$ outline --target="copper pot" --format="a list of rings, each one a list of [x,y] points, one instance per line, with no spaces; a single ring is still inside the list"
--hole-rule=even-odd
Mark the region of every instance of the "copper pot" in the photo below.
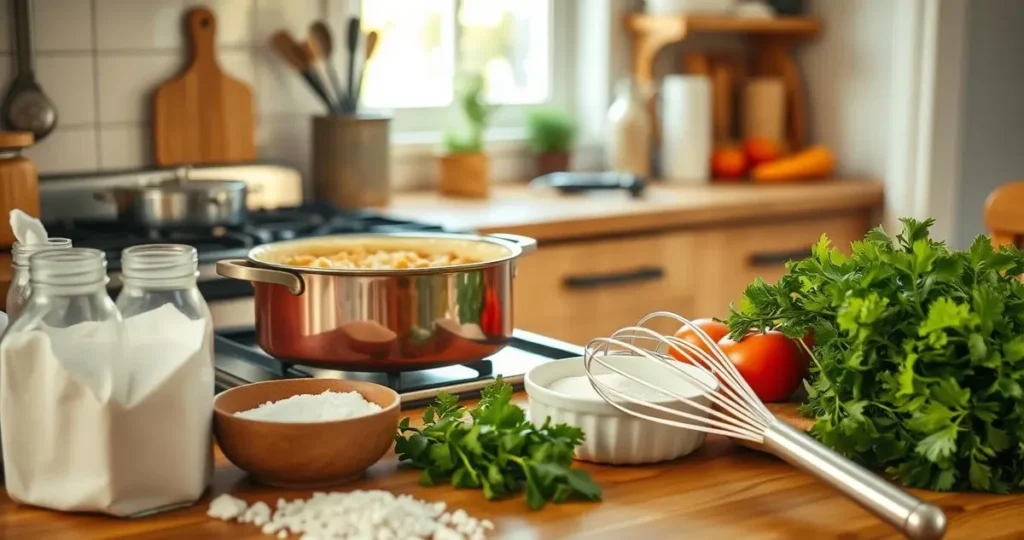
[[[252,281],[255,291],[257,343],[268,353],[283,360],[311,366],[354,371],[409,371],[476,361],[499,351],[509,342],[513,332],[512,287],[516,258],[536,250],[536,241],[528,237],[500,234],[485,236],[432,233],[399,233],[389,234],[331,236],[266,244],[250,250],[246,259],[218,261],[217,272],[224,277]],[[356,246],[372,246],[376,249],[413,249],[419,251],[454,252],[483,262],[442,267],[399,269],[346,269],[291,266],[279,263],[288,255],[333,253]]]

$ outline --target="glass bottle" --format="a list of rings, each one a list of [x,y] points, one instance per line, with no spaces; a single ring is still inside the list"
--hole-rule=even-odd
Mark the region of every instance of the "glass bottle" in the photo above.
[[[11,283],[7,293],[6,302],[6,313],[12,322],[23,309],[31,292],[29,260],[33,254],[45,251],[66,249],[72,247],[72,240],[65,238],[49,238],[45,243],[25,244],[15,242],[12,247],[12,265],[13,273]]]
[[[128,318],[170,304],[174,306],[191,320],[204,320],[212,327],[210,311],[197,286],[198,266],[197,249],[191,246],[172,244],[153,244],[130,247],[122,251],[122,278],[123,287],[115,302],[123,317]]]
[[[651,121],[642,91],[633,79],[624,79],[617,84],[616,98],[609,109],[608,118],[609,123],[607,157],[609,170],[629,173],[645,178],[650,175],[652,135]]]

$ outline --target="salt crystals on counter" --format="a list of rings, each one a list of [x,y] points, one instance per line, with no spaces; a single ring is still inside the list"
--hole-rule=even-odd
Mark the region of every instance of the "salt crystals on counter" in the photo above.
[[[483,540],[494,527],[492,522],[471,517],[462,509],[447,513],[445,502],[428,503],[406,495],[395,495],[387,491],[378,490],[364,491],[359,490],[346,493],[314,493],[312,498],[289,501],[278,499],[274,513],[265,502],[257,502],[250,506],[240,499],[224,494],[211,501],[208,516],[223,520],[254,524],[260,527],[262,533],[284,539],[291,534],[300,535],[303,540],[353,539],[358,538],[444,540]]]
[[[367,401],[362,395],[355,391],[345,392],[334,392],[329,390],[319,394],[301,394],[274,402],[267,402],[255,408],[235,413],[235,416],[253,420],[289,423],[320,422],[342,420],[368,415],[383,410],[375,403]]]

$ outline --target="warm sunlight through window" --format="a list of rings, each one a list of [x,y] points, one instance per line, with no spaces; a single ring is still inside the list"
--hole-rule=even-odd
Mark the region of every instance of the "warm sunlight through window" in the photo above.
[[[380,34],[377,51],[366,72],[362,99],[368,107],[390,109],[446,107],[452,102],[455,76],[464,72],[482,73],[486,78],[488,99],[495,103],[514,105],[545,103],[551,98],[551,26],[552,0],[361,0],[363,31],[377,30]]]

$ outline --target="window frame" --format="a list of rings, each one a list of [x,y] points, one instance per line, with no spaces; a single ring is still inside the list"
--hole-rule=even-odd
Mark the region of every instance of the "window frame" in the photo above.
[[[575,55],[577,17],[576,19],[576,0],[548,0],[548,41],[549,45],[548,78],[550,86],[548,100],[541,103],[518,105],[499,105],[488,125],[487,140],[525,139],[524,113],[531,108],[543,106],[554,106],[569,109],[576,82],[576,71],[573,67]],[[461,113],[454,101],[450,105],[439,107],[400,108],[376,111],[392,117],[392,138],[397,143],[419,144],[440,142],[446,130],[457,125],[453,119],[458,118]],[[356,13],[360,10],[360,2],[354,1]],[[455,0],[457,13],[459,0]]]

